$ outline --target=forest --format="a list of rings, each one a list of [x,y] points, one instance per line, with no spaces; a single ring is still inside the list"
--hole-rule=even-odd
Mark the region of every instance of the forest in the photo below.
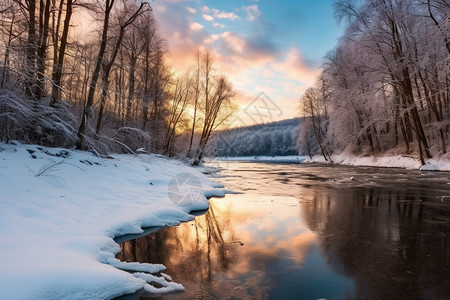
[[[295,118],[286,120],[264,124],[260,124],[220,131],[212,138],[211,145],[208,149],[207,156],[223,156],[228,157],[251,156],[277,156],[298,155],[296,145],[298,134],[299,122],[301,125],[302,118]]]
[[[127,0],[2,0],[0,7],[0,142],[18,140],[22,142],[89,150],[101,155],[111,152],[132,152],[138,149],[169,156],[188,157],[198,163],[206,153],[222,155],[281,155],[295,152],[290,145],[297,144],[298,153],[310,155],[319,154],[329,161],[331,154],[346,152],[359,155],[403,154],[419,158],[423,164],[427,158],[444,156],[449,150],[450,86],[450,2],[445,0],[335,0],[335,16],[346,30],[336,47],[327,54],[322,65],[322,72],[315,85],[307,90],[300,98],[301,120],[298,130],[275,128],[271,133],[244,129],[236,130],[226,138],[220,133],[210,150],[213,132],[224,128],[237,107],[234,101],[236,93],[226,75],[220,72],[211,52],[198,50],[193,56],[189,70],[182,74],[169,63],[167,42],[160,33],[150,3]]]
[[[363,155],[403,154],[417,157],[424,164],[426,158],[441,157],[449,151],[450,107],[450,2],[446,0],[372,0],[358,1],[340,0],[335,2],[335,13],[338,20],[345,25],[345,33],[336,47],[328,53],[324,60],[321,75],[314,86],[306,91],[301,98],[300,104],[305,121],[301,124],[299,134],[299,151],[311,154],[320,154],[328,161],[332,153],[342,152]]]
[[[138,149],[170,156],[189,156],[196,164],[201,160],[212,132],[225,124],[237,107],[233,102],[235,91],[226,76],[219,71],[211,52],[199,50],[192,58],[191,68],[182,74],[167,62],[168,43],[160,34],[149,3],[126,0],[1,0],[0,8],[0,141],[7,142],[12,140],[49,146],[74,147],[103,155],[109,152],[132,152]],[[88,24],[89,30],[85,29],[80,23]]]

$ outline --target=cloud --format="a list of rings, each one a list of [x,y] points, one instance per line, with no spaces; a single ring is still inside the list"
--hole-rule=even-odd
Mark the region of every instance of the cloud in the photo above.
[[[213,23],[213,27],[220,28],[225,28],[225,25],[221,23],[215,22]]]
[[[247,13],[247,20],[248,20],[252,21],[257,19],[257,18],[261,16],[261,13],[257,5],[252,5],[248,6],[244,6],[243,8]]]
[[[313,85],[321,71],[319,67],[309,63],[303,59],[301,53],[296,47],[292,47],[287,53],[283,61],[274,63],[273,66],[274,70],[286,74],[286,77],[292,79],[297,80],[309,85]]]
[[[229,19],[233,21],[239,19],[241,18],[233,12],[227,12],[216,10],[214,10],[214,16],[219,19]]]
[[[194,14],[197,12],[196,9],[195,9],[191,7],[186,6],[186,9],[189,13]]]
[[[211,44],[218,40],[219,39],[219,35],[215,34],[210,35],[206,40],[205,38],[204,42],[207,44]]]
[[[221,60],[224,65],[227,66],[229,72],[235,69],[234,73],[244,68],[259,65],[263,65],[269,62],[275,58],[277,54],[271,47],[261,47],[248,38],[231,31],[228,31],[221,34],[219,39],[217,40],[216,47],[217,51],[221,56]]]
[[[201,9],[203,13],[213,13],[214,17],[215,17],[219,19],[228,19],[232,21],[239,19],[241,18],[233,12],[229,12],[221,11],[217,9],[211,8],[207,6],[202,6]]]
[[[237,54],[244,55],[244,49],[245,49],[247,45],[247,41],[241,36],[233,32],[224,32],[224,33],[220,35],[223,40],[223,45],[222,49],[223,49],[229,54]]]
[[[169,53],[167,61],[179,70],[186,70],[188,67],[195,51],[199,48],[199,45],[203,45],[205,40],[209,38],[210,35],[199,22],[202,20],[197,13],[201,8],[194,6],[188,7],[175,2],[163,1],[153,7],[154,16],[159,25],[160,36],[167,40]]]
[[[202,25],[197,22],[192,23],[190,25],[190,29],[194,31],[198,31],[203,29],[204,28],[203,25]]]
[[[160,24],[161,34],[168,42],[169,46],[170,59],[175,65],[180,64],[179,68],[183,69],[191,59],[195,51],[200,47],[208,47],[223,65],[225,65],[226,71],[235,72],[247,66],[261,65],[273,59],[277,51],[272,41],[271,25],[265,22],[256,5],[247,6],[245,12],[240,7],[236,12],[246,13],[255,18],[259,18],[251,25],[255,28],[248,34],[244,35],[228,31],[220,33],[214,32],[215,36],[208,32],[207,24],[202,25],[203,20],[210,22],[210,27],[219,30],[226,27],[227,23],[217,22],[215,20],[233,21],[242,18],[235,13],[220,10],[204,5],[199,7],[192,4],[188,6],[183,6],[171,1],[158,4],[158,8],[154,12],[157,19]]]
[[[203,14],[202,16],[204,20],[209,21],[209,22],[214,21],[214,19],[211,15]]]
[[[161,5],[156,5],[158,6],[154,6],[153,9],[156,11],[160,12],[164,12],[166,11],[166,7]]]
[[[177,69],[181,71],[187,70],[192,61],[195,51],[199,49],[209,49],[215,59],[217,70],[227,75],[237,91],[236,101],[242,109],[257,95],[263,90],[284,111],[283,118],[295,116],[297,112],[292,107],[307,87],[313,85],[320,71],[318,67],[304,59],[300,50],[295,47],[285,49],[275,43],[277,35],[274,28],[276,24],[270,23],[260,11],[257,5],[246,6],[238,8],[233,12],[222,11],[206,6],[184,6],[179,3],[165,1],[154,7],[154,14],[160,25],[161,36],[167,40],[169,47],[168,61]],[[234,28],[230,22],[241,18],[239,25],[247,30],[237,31],[227,28]],[[252,120],[245,120],[246,124]]]
[[[255,96],[261,92],[265,92],[278,106],[282,112],[281,116],[277,116],[271,121],[298,116],[298,112],[296,108],[299,99],[306,89],[314,84],[320,72],[319,67],[304,60],[299,49],[293,47],[283,52],[278,51],[274,52],[267,51],[262,53],[252,52],[252,46],[247,39],[238,37],[231,35],[227,35],[224,40],[241,52],[231,53],[224,57],[226,61],[224,69],[238,91],[236,98],[240,105],[241,111],[238,112],[239,120],[243,120],[244,124],[251,124],[253,120],[249,120],[241,110],[248,105],[248,100]],[[247,54],[241,54],[249,51]]]

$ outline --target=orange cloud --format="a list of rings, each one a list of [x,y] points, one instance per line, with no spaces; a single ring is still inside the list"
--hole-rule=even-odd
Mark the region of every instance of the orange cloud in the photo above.
[[[299,81],[309,85],[313,85],[321,71],[319,68],[308,64],[302,57],[300,52],[297,48],[293,47],[287,52],[285,60],[281,62],[276,62],[272,64],[273,68],[277,71],[286,74],[286,77]]]
[[[204,43],[207,44],[211,44],[218,40],[220,37],[220,36],[216,34],[212,34],[204,40]]]
[[[204,28],[203,25],[202,25],[197,22],[192,23],[190,25],[190,29],[194,31],[198,31]]]
[[[276,59],[276,53],[266,49],[257,47],[258,46],[252,44],[246,37],[239,35],[233,32],[228,31],[219,35],[219,37],[216,42],[216,49],[218,60],[223,67],[226,73],[241,73],[245,68],[256,67],[261,67]]]
[[[169,1],[154,7],[154,14],[160,24],[161,36],[167,38],[169,46],[168,60],[179,71],[187,70],[192,61],[195,51],[199,49],[209,49],[215,59],[217,69],[227,75],[237,91],[236,99],[241,109],[245,108],[248,103],[262,91],[269,95],[285,113],[280,118],[293,117],[297,115],[296,104],[304,90],[315,83],[317,77],[320,73],[320,69],[303,58],[300,50],[295,47],[284,49],[275,44],[271,34],[271,26],[267,26],[257,5],[244,6],[240,8],[241,17],[232,12],[221,11],[207,6],[183,6],[178,3]],[[255,25],[259,30],[244,33],[228,30],[220,30],[231,23],[220,24],[217,20],[232,21],[239,19],[244,23]]]

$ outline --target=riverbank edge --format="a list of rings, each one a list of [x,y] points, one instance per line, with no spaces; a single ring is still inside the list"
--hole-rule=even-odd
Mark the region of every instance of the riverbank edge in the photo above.
[[[346,165],[352,166],[367,167],[399,168],[406,169],[426,171],[442,171],[446,172],[450,171],[450,156],[448,153],[438,158],[426,159],[425,161],[425,165],[422,165],[419,159],[415,157],[406,155],[397,155],[375,156],[359,156],[344,154],[337,154],[331,155],[331,161],[326,161],[322,156],[316,155],[311,158],[304,159],[303,163],[318,163]]]
[[[208,163],[214,166],[220,167],[224,167],[224,162],[260,162],[283,163],[311,163],[332,164],[356,166],[367,167],[374,167],[397,168],[427,171],[450,171],[450,154],[448,153],[438,158],[431,159],[427,159],[425,165],[422,165],[419,159],[412,156],[402,155],[378,156],[358,156],[346,154],[341,154],[331,155],[331,161],[326,161],[323,156],[317,155],[313,156],[312,158],[307,156],[260,156],[238,157],[223,157],[209,158]]]
[[[191,212],[208,209],[210,197],[223,197],[226,192],[224,186],[209,179],[204,173],[211,173],[211,168],[191,167],[180,161],[172,160],[159,155],[138,154],[112,155],[105,159],[91,153],[60,148],[52,148],[13,142],[8,144],[0,143],[0,189],[3,199],[0,203],[0,235],[4,245],[0,262],[0,287],[6,299],[46,299],[53,297],[60,299],[100,299],[113,298],[132,293],[142,289],[153,290],[148,283],[156,278],[135,277],[126,271],[157,273],[165,269],[163,265],[137,264],[120,263],[115,257],[120,249],[114,238],[128,234],[140,234],[144,228],[155,226],[172,226],[194,218]],[[189,191],[179,188],[178,175],[196,178],[201,184],[201,197],[197,199],[186,197]],[[166,279],[162,288],[154,291],[160,293],[183,288]],[[180,195],[175,200],[170,196],[170,192]]]

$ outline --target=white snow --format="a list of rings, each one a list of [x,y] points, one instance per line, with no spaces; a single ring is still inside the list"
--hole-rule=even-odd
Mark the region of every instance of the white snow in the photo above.
[[[347,165],[359,166],[390,167],[412,169],[417,169],[431,171],[450,171],[450,152],[438,158],[426,159],[426,164],[422,166],[421,162],[417,157],[401,155],[369,156],[371,157],[361,156],[357,156],[347,153],[345,153],[332,155],[332,163]],[[209,159],[209,164],[219,166],[226,165],[222,162],[233,161],[258,162],[274,162],[305,163],[331,163],[325,161],[322,155],[316,155],[311,158],[307,156],[254,156],[232,157],[218,157]]]
[[[250,162],[254,161],[267,162],[301,162],[308,158],[305,156],[292,155],[290,156],[250,156],[228,157],[217,157],[213,159],[209,159],[210,162],[215,160],[220,161],[243,161]]]
[[[91,153],[30,145],[0,143],[0,299],[108,299],[143,289],[154,292],[165,292],[184,289],[181,285],[170,281],[170,276],[154,274],[166,268],[160,265],[119,262],[114,255],[121,250],[113,238],[119,235],[141,233],[143,227],[173,225],[193,218],[189,211],[208,209],[208,199],[204,196],[224,196],[224,191],[220,185],[210,180],[198,170],[160,156],[143,154],[135,155],[114,155],[114,159],[101,159]],[[191,191],[200,188],[200,192],[189,197],[175,198],[168,193],[186,191],[176,185],[185,183],[174,180],[179,174],[189,174],[202,185],[191,187]],[[148,282],[157,282],[163,286],[157,289]],[[125,270],[139,272],[133,274]]]
[[[348,165],[359,166],[388,167],[411,169],[417,169],[431,171],[450,171],[450,156],[449,153],[438,158],[426,159],[426,164],[422,165],[419,159],[416,157],[402,155],[380,156],[363,157],[359,156],[355,156],[347,153],[342,153],[344,154],[332,155],[332,159],[333,163]],[[307,163],[326,163],[323,156],[316,155],[312,159],[308,157],[304,162]]]

